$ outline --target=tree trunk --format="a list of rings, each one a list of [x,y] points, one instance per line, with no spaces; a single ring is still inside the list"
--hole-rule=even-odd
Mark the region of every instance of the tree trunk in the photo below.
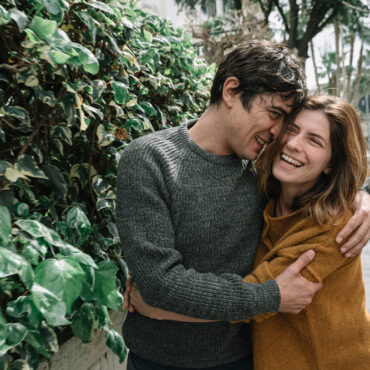
[[[340,53],[339,46],[340,32],[338,20],[334,20],[335,36],[335,42],[336,62],[336,70],[335,89],[335,95],[338,96],[340,95],[340,72],[341,68],[340,63]]]
[[[345,99],[346,83],[346,71],[345,60],[344,41],[344,36],[343,27],[341,27],[341,48],[342,56],[341,54],[342,66],[342,80],[343,86],[341,92],[337,95],[341,95],[343,99]]]
[[[349,103],[350,99],[350,91],[351,85],[352,69],[354,50],[354,46],[355,36],[356,35],[352,34],[350,40],[350,52],[349,67],[349,71],[347,77],[346,90],[345,94],[345,98]]]
[[[239,11],[242,10],[242,0],[234,0],[234,5],[235,9]]]
[[[352,105],[357,108],[359,99],[359,93],[360,81],[362,72],[363,56],[364,42],[362,39],[360,53],[358,61],[357,70],[354,86],[353,93]]]
[[[317,66],[315,56],[315,54],[313,42],[311,39],[310,43],[311,53],[314,70],[315,79],[317,87],[317,94],[319,95],[321,94],[319,82],[318,77]]]

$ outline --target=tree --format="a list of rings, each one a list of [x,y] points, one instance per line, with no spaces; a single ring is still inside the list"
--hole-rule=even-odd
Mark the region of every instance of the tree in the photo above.
[[[209,64],[214,63],[218,64],[226,52],[236,46],[254,39],[271,39],[271,33],[266,25],[264,24],[263,17],[256,3],[249,6],[240,11],[233,10],[222,16],[212,17],[200,24],[191,25],[193,38],[201,40],[202,50],[203,56]]]
[[[298,56],[304,59],[308,58],[308,50],[310,41],[326,27],[333,22],[336,16],[341,12],[345,11],[351,13],[355,17],[359,18],[364,15],[361,11],[369,9],[359,0],[300,0],[254,0],[260,5],[265,17],[265,23],[268,24],[271,15],[274,10],[278,14],[287,36],[287,46],[292,49],[296,49]]]
[[[258,3],[263,13],[265,21],[265,25],[268,26],[272,14],[277,14],[280,20],[287,38],[287,47],[297,50],[297,55],[302,58],[303,62],[308,56],[308,52],[310,41],[326,27],[333,22],[337,15],[343,12],[350,13],[353,18],[360,18],[365,16],[364,10],[368,12],[369,8],[360,0],[252,0],[253,2]],[[216,0],[175,0],[181,9],[194,10],[196,6],[200,6],[204,10],[212,4],[214,5]],[[233,1],[230,8],[241,10],[248,7],[250,0],[244,0],[240,1]]]
[[[204,11],[208,11],[210,8],[213,9],[215,8],[216,0],[175,0],[176,4],[179,5],[181,10],[182,10],[194,11],[198,5]],[[224,7],[225,7],[239,11],[242,10],[243,5],[242,7],[243,0],[235,0],[231,1],[223,0],[223,3]]]

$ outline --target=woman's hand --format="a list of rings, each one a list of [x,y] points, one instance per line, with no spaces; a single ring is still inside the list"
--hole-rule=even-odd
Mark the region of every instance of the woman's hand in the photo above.
[[[130,306],[133,306],[135,310],[141,314],[142,315],[148,317],[152,319],[161,320],[167,319],[166,316],[167,313],[171,314],[170,312],[160,309],[151,306],[145,303],[135,283],[132,283],[129,295],[130,299]],[[129,311],[132,312],[134,311]]]
[[[129,310],[129,312],[133,312],[137,311],[142,315],[148,317],[152,319],[161,320],[167,320],[187,322],[214,322],[214,320],[209,320],[194,318],[161,309],[153,307],[145,303],[136,285],[130,276],[126,283],[126,290],[124,296],[124,308]]]
[[[361,190],[357,192],[353,205],[354,214],[337,236],[336,241],[339,243],[343,241],[354,229],[355,231],[348,241],[339,249],[346,257],[351,257],[361,252],[362,248],[366,245],[370,237],[370,195],[366,192]]]
[[[135,312],[135,307],[131,304],[130,295],[131,290],[134,283],[132,278],[131,275],[130,275],[128,279],[126,281],[126,289],[124,295],[124,301],[123,308],[129,310],[130,313]]]

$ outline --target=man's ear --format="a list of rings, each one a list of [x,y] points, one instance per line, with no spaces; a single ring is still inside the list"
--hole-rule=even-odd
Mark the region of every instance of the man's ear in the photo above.
[[[230,77],[225,80],[223,87],[223,91],[222,96],[223,100],[228,108],[231,108],[233,105],[235,100],[235,96],[238,94],[234,89],[239,86],[239,80],[235,77]]]

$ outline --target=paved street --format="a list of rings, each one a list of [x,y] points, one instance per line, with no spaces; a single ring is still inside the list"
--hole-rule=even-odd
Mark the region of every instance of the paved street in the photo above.
[[[370,243],[368,243],[368,244],[362,253],[363,274],[365,282],[366,291],[367,305],[368,310],[370,311]]]

